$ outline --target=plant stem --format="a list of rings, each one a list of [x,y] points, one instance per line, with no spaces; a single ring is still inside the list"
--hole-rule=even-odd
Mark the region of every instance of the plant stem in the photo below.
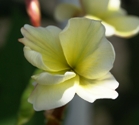
[[[62,121],[63,113],[66,106],[62,106],[64,107],[57,108],[53,110],[45,111],[45,116],[47,120],[47,121],[46,125],[61,125]]]
[[[85,10],[82,0],[79,0],[81,7],[82,11],[82,15],[85,15]]]

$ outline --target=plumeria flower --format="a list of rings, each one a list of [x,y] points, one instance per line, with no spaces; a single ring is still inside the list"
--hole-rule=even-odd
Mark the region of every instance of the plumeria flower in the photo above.
[[[115,55],[113,47],[109,41],[105,37],[105,29],[100,21],[96,21],[85,18],[74,18],[69,20],[68,25],[62,30],[54,26],[49,26],[45,28],[41,27],[33,27],[29,25],[25,25],[21,30],[24,38],[18,40],[25,45],[24,50],[24,54],[26,59],[33,65],[38,68],[42,70],[41,72],[36,75],[31,76],[36,82],[34,90],[30,96],[28,101],[33,104],[35,110],[47,110],[62,106],[66,104],[72,100],[75,94],[79,96],[83,99],[91,103],[95,101],[96,99],[107,98],[115,99],[119,94],[114,90],[118,87],[118,83],[110,72],[109,72],[113,66]]]
[[[72,17],[79,16],[84,16],[87,18],[98,20],[101,20],[106,29],[106,36],[111,36],[115,34],[116,35],[122,37],[129,37],[135,35],[139,30],[139,18],[135,16],[128,16],[125,10],[120,7],[120,3],[121,4],[120,0],[80,0],[81,6],[79,7],[72,4],[65,3],[58,5],[55,12],[55,16],[58,21],[63,21],[68,19]]]

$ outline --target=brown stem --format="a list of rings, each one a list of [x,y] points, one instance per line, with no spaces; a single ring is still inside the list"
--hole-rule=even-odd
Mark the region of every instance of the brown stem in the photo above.
[[[47,120],[47,121],[46,125],[61,125],[62,121],[63,113],[66,106],[62,106],[64,107],[57,108],[53,110],[45,111],[45,116]]]
[[[86,11],[85,13],[85,10],[82,0],[79,0],[82,10],[82,15],[85,15]]]

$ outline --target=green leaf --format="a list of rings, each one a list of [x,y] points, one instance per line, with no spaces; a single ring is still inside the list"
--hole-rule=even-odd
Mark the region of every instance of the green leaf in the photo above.
[[[33,108],[32,104],[31,104],[27,101],[29,96],[33,90],[34,86],[32,85],[33,81],[34,80],[30,79],[29,83],[25,90],[24,90],[23,94],[21,98],[21,101],[19,109],[18,114],[17,124],[15,125],[23,125],[29,121],[31,119],[35,112]],[[41,72],[41,70],[37,69],[33,74],[33,75],[37,74]]]

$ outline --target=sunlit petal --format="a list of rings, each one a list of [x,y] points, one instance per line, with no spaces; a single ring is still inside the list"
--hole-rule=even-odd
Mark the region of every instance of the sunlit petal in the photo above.
[[[74,96],[76,91],[77,85],[79,81],[78,77],[74,77],[76,78],[73,78],[62,83],[54,85],[40,85],[38,84],[35,88],[33,92],[29,98],[28,101],[33,104],[34,109],[37,111],[43,110],[47,110],[55,108],[62,106],[66,104],[70,101],[71,101]]]
[[[64,21],[72,17],[76,16],[81,13],[81,9],[78,7],[72,4],[68,4],[65,3],[61,4],[56,7],[55,14],[55,18],[59,21]]]
[[[98,47],[93,53],[89,55],[85,58],[84,59],[83,61],[79,63],[75,70],[76,70],[76,72],[82,76],[90,79],[94,79],[102,77],[104,75],[110,71],[110,70],[113,66],[113,65],[115,58],[115,54],[113,48],[113,47],[109,42],[107,39],[103,38],[101,43]]]
[[[108,11],[104,16],[102,19],[102,21],[104,21],[110,18],[121,16],[126,16],[127,14],[126,10],[122,9],[124,8],[120,8],[116,11]]]
[[[66,72],[62,74],[57,74],[59,73],[55,74],[57,73],[53,74],[46,72],[45,72],[41,73],[42,74],[32,76],[32,77],[38,84],[45,85],[49,85],[61,83],[72,78],[76,76],[77,75],[73,72]]]
[[[47,65],[48,68],[52,70],[50,71],[58,71],[67,69],[68,67],[64,56],[62,50],[59,40],[59,33],[62,31],[58,28],[53,26],[45,27],[47,28],[38,27],[34,27],[27,25],[25,25],[21,30],[24,37],[25,38],[20,39],[19,41],[23,43],[26,46],[30,47],[30,49],[37,52],[41,54],[42,58],[43,61],[45,65]],[[32,61],[35,62],[35,59]],[[37,65],[37,67],[41,67],[39,66]],[[32,59],[32,58],[33,57],[29,58]],[[28,60],[28,61],[32,62],[29,60]],[[48,70],[47,68],[46,70]],[[37,63],[37,60],[36,61]]]
[[[109,11],[115,11],[119,10],[121,3],[121,1],[119,0],[109,0],[108,7],[107,7]]]
[[[99,18],[91,15],[87,15],[84,17],[91,19],[101,21],[101,22],[104,26],[106,31],[105,32],[106,37],[107,36],[111,36],[114,35],[115,31],[115,28],[107,23],[103,20],[102,20]]]
[[[97,99],[106,98],[114,99],[117,98],[118,94],[115,90],[118,86],[119,84],[115,79],[109,72],[108,74],[107,74],[100,79],[95,80],[91,80],[82,78],[80,78],[80,84],[77,89],[77,93],[80,97],[89,102],[93,102]]]
[[[114,34],[124,37],[128,37],[132,36],[138,32],[139,30],[139,18],[134,16],[118,16],[120,17],[115,17],[107,19],[106,21],[111,25],[114,27],[115,27],[116,33]]]
[[[70,20],[67,27],[61,32],[60,37],[61,43],[63,50],[65,56],[68,63],[72,69],[80,75],[90,79],[97,78],[98,78],[104,75],[105,74],[112,68],[114,59],[115,58],[114,51],[112,46],[109,42],[105,37],[105,33],[104,28],[100,22],[98,21],[89,20],[85,18],[75,18]]]

